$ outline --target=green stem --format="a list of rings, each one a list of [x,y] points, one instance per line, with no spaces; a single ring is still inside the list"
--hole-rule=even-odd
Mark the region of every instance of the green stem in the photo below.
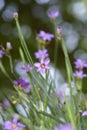
[[[35,91],[36,94],[38,98],[38,101],[42,102],[41,99],[40,95],[38,91],[38,88],[36,88],[36,83],[35,85],[32,79],[32,76],[29,72],[28,76],[30,81],[30,83]]]
[[[58,47],[58,40],[57,36],[58,38],[57,31],[57,26],[55,20],[53,20],[54,29],[55,41],[54,56],[54,67],[55,65],[54,74],[54,81],[55,81],[56,77],[56,71],[57,63],[57,59]],[[54,83],[55,83],[55,82],[54,82]]]
[[[75,109],[75,103],[73,98],[73,93],[72,93],[72,86],[71,86],[71,83],[73,78],[73,81],[76,81],[74,80],[73,71],[72,71],[72,67],[70,62],[70,60],[68,55],[67,49],[65,44],[64,39],[61,40],[62,43],[62,48],[65,56],[65,64],[66,64],[67,76],[68,78],[69,89],[70,89],[70,101],[72,105],[72,107],[70,108],[70,107],[67,107],[68,111],[70,115],[69,116],[70,116],[70,119],[72,123],[74,125],[74,122],[73,121],[75,119],[75,112],[76,112],[76,109]],[[67,106],[68,106],[68,103]],[[72,110],[72,113],[71,113]],[[71,109],[71,110],[70,109]],[[72,115],[71,115],[72,114]]]
[[[12,57],[9,55],[9,59],[10,63],[11,73],[14,74],[13,69]]]
[[[72,67],[70,61],[67,50],[64,40],[63,38],[62,41],[62,47],[65,57],[66,66],[68,79],[68,80],[70,84],[71,80],[72,78],[74,82],[75,80],[74,79]]]
[[[33,61],[30,55],[30,54],[27,47],[26,43],[22,34],[18,19],[16,19],[16,25],[18,30],[19,38],[21,43],[21,45],[23,49],[26,56],[26,57],[29,63],[30,63],[30,65],[33,65]],[[41,76],[40,73],[38,73],[35,71],[35,69],[32,70],[32,72],[30,72],[35,82],[39,88],[40,87],[44,92],[46,97],[47,96],[49,98],[49,96],[45,88],[43,87],[46,86],[45,80],[43,80]],[[44,81],[42,82],[42,81]],[[41,79],[42,79],[42,80]],[[44,82],[44,83],[43,83]]]
[[[78,113],[81,109],[82,101],[82,79],[77,79],[77,84],[76,82],[77,88],[77,92],[78,90],[77,96],[78,102],[77,111]],[[81,116],[79,113],[78,122],[78,126],[80,130],[81,130],[82,125],[83,127],[83,122],[81,122],[82,117]]]
[[[65,98],[67,110],[69,118],[74,129],[75,130],[76,130],[75,121],[73,113],[71,108],[67,100],[67,99],[65,94]]]
[[[50,85],[48,83],[49,71],[46,71],[46,76],[45,77],[47,88],[48,89],[48,85]],[[46,95],[44,102],[45,102],[44,105],[44,110],[46,111],[48,101],[48,97]],[[48,90],[47,90],[47,91],[48,91]]]
[[[20,41],[23,48],[28,61],[32,66],[33,64],[33,62],[29,52],[26,44],[24,38],[22,34],[22,31],[21,31],[18,19],[16,19],[16,25],[18,30],[19,36]]]
[[[20,55],[23,62],[24,63],[26,64],[26,62],[23,51],[21,47],[20,46],[19,51]]]
[[[16,25],[18,30],[19,38],[20,39],[21,45],[24,51],[24,52],[29,63],[30,63],[30,65],[33,65],[33,61],[28,50],[26,43],[22,34],[18,19],[16,19]],[[36,73],[35,70],[33,69],[33,72],[31,73],[33,77],[36,81],[38,83],[38,85],[40,85],[42,87],[42,89],[44,89],[43,84],[41,83],[41,81],[40,81],[40,77],[39,77],[40,75]],[[38,80],[39,80],[39,81]],[[39,81],[40,81],[40,82]]]
[[[8,73],[6,71],[1,61],[0,62],[0,68],[4,75],[13,83],[13,81],[10,77]]]

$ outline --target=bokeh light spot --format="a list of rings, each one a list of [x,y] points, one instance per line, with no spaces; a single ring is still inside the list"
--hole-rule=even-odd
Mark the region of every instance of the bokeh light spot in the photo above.
[[[18,9],[16,4],[12,3],[13,4],[9,4],[3,12],[2,15],[3,20],[6,21],[11,21],[13,18],[13,13],[17,11]]]
[[[37,0],[35,1],[39,4],[46,4],[51,0]]]
[[[2,10],[5,5],[5,1],[4,0],[0,0],[0,10]]]

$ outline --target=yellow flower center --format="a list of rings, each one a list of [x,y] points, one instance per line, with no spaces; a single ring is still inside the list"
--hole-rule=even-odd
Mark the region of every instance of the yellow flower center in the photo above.
[[[16,124],[12,124],[12,128],[14,129],[18,126]]]
[[[82,63],[80,63],[80,67],[82,67]]]
[[[21,82],[18,86],[21,88],[22,86]]]
[[[43,56],[43,52],[41,52],[40,55]]]
[[[45,68],[45,65],[43,64],[40,65],[42,66],[40,67]]]

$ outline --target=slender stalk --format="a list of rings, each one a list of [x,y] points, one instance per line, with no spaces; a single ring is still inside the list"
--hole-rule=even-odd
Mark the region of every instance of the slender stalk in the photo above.
[[[8,56],[9,58],[10,63],[11,73],[14,74],[13,69],[12,57],[10,55]]]
[[[10,77],[8,73],[6,71],[1,61],[0,62],[0,68],[4,75],[13,83],[13,81]]]
[[[54,19],[53,21],[54,29],[55,41],[54,56],[54,68],[55,66],[54,73],[54,84],[55,82],[56,76],[56,72],[57,62],[57,58],[58,48],[58,44],[57,31],[57,25]]]
[[[32,79],[32,76],[29,72],[28,77],[29,77],[30,83],[32,86],[36,95],[38,99],[38,101],[42,102],[41,99],[38,89],[37,87],[36,89],[36,83],[35,85]]]
[[[48,97],[45,97],[44,104],[44,111],[46,111],[48,101]],[[48,83],[49,71],[46,71],[46,76],[45,77],[47,88],[48,89]],[[49,90],[47,90],[47,91],[48,91]]]
[[[66,70],[67,70],[68,84],[69,84],[70,92],[71,100],[72,98],[72,90],[71,83],[73,76],[72,68],[71,65],[67,51],[67,49],[63,38],[61,42],[62,42],[62,47],[65,57]],[[73,100],[72,101],[73,103]]]
[[[76,128],[74,116],[72,112],[72,110],[67,100],[66,96],[65,94],[65,98],[67,110],[69,118],[74,129],[75,130],[76,130]]]
[[[33,66],[33,61],[31,57],[28,49],[26,43],[22,34],[21,30],[18,19],[16,19],[16,25],[18,30],[19,36],[20,41],[25,54],[27,59],[31,66],[32,64]],[[43,88],[45,92],[46,93],[46,92],[42,83],[41,82],[41,78],[40,80],[41,75],[36,73],[34,69],[33,68],[33,72],[31,73],[34,79],[35,79],[39,86],[41,86],[42,90]],[[39,78],[39,76],[40,76],[40,77]],[[46,94],[46,95],[47,95],[48,94]]]
[[[74,82],[75,80],[74,79],[72,67],[70,61],[67,50],[64,40],[63,38],[62,40],[62,47],[65,57],[66,66],[67,70],[67,73],[69,84],[71,81],[72,78]]]
[[[71,84],[72,78],[74,82],[74,78],[72,68],[68,54],[66,46],[63,38],[62,39],[61,43],[62,41],[62,47],[65,57],[66,70],[67,70],[68,84],[69,84],[70,92],[71,98],[72,96],[72,89]]]
[[[77,79],[77,84],[76,82],[77,87],[78,95],[77,93],[78,104],[77,111],[80,111],[81,106],[82,102],[82,79]],[[82,118],[79,112],[78,122],[79,124],[78,125],[80,130],[84,129],[82,128],[83,126],[83,122],[81,122]]]
[[[56,21],[53,21],[54,29],[55,41],[54,56],[54,63],[56,68],[57,62],[57,57],[58,45],[57,30],[57,26],[55,22]]]
[[[23,63],[27,63],[26,62],[23,51],[21,47],[20,46],[19,50],[21,58],[23,62]]]
[[[73,71],[72,71],[72,66],[71,65],[67,50],[63,37],[61,41],[62,42],[62,48],[65,56],[65,64],[66,64],[67,76],[68,77],[68,85],[70,89],[70,102],[71,102],[72,106],[70,109],[69,104],[67,104],[68,107],[67,108],[70,115],[69,115],[70,119],[73,125],[75,125],[73,121],[75,118],[76,109],[75,109],[75,103],[73,98],[73,93],[72,93],[72,86],[71,86],[71,83],[73,78],[73,81],[76,81],[74,80]],[[72,111],[72,112],[71,112]],[[72,114],[71,114],[72,113]]]
[[[32,66],[33,64],[33,62],[29,52],[26,44],[24,38],[22,34],[22,31],[21,31],[18,19],[16,19],[16,25],[18,30],[19,36],[20,41],[23,48],[28,61]]]

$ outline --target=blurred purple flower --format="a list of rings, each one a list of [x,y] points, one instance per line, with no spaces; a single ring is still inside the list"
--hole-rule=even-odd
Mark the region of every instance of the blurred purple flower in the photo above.
[[[82,78],[87,76],[87,75],[82,72],[84,71],[76,71],[74,74],[74,76],[80,79],[82,79]]]
[[[40,59],[44,59],[48,57],[48,54],[46,49],[42,50],[37,51],[39,52],[35,52],[35,57]]]
[[[61,125],[54,128],[53,130],[74,130],[72,126],[69,124],[63,124],[65,125]]]
[[[13,15],[14,20],[15,19],[18,18],[18,12],[14,12]]]
[[[64,94],[62,90],[60,89],[58,89],[57,93],[56,91],[57,96],[61,99],[64,98]]]
[[[28,65],[23,65],[22,68],[24,70],[27,72],[31,71],[33,67],[31,66],[29,65],[31,64],[26,64]]]
[[[82,116],[87,116],[87,111],[86,109],[83,113],[82,111]]]
[[[59,11],[53,10],[51,10],[48,15],[50,18],[55,19],[59,16]]]
[[[3,103],[4,107],[10,108],[10,106],[11,106],[9,101],[6,99],[4,99]]]
[[[58,36],[58,40],[62,40],[63,37],[62,32],[62,26],[58,26],[57,29]]]
[[[10,50],[12,49],[12,46],[10,42],[7,42],[6,45],[7,49]]]
[[[48,66],[50,62],[50,60],[49,59],[43,60],[45,59],[41,59],[40,63],[38,62],[37,62],[33,65],[37,68],[37,72],[40,71],[44,73],[45,73],[45,71],[49,69],[49,66]]]
[[[14,118],[12,122],[10,121],[5,121],[4,124],[4,130],[20,130],[20,128],[25,128],[25,125],[19,122],[18,123],[16,118]]]
[[[5,51],[1,50],[0,51],[0,60],[2,58],[5,53]]]
[[[37,35],[37,39],[41,38],[42,39],[45,41],[51,41],[52,38],[54,38],[54,35],[49,33],[44,32],[46,31],[41,30],[39,34]]]
[[[58,34],[60,34],[62,31],[62,26],[58,26],[57,29]]]
[[[22,87],[26,93],[30,92],[30,85],[29,81],[23,80],[25,79],[20,78],[18,81],[14,80],[14,84],[17,86]]]
[[[75,64],[75,68],[80,69],[84,69],[82,68],[87,67],[87,65],[86,61],[79,59],[78,59],[73,63]]]

